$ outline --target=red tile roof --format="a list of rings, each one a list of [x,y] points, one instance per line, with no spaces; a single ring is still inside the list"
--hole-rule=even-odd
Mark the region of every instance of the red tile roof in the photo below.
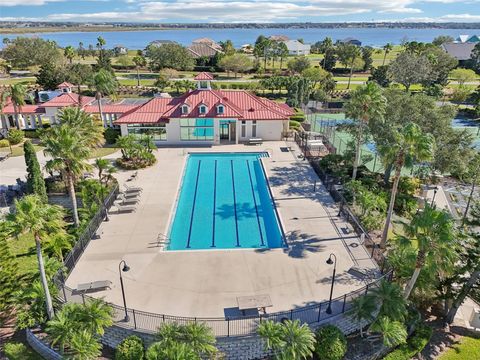
[[[68,82],[63,82],[57,86],[58,89],[65,88],[70,88],[74,87],[74,85]]]
[[[151,123],[165,121],[174,118],[197,118],[201,117],[212,118],[233,118],[243,120],[287,120],[293,113],[291,108],[284,104],[279,104],[270,100],[256,96],[246,91],[195,90],[187,93],[177,98],[156,98],[151,100],[145,104],[125,114],[116,121],[117,124],[128,123]],[[199,108],[202,103],[208,105],[208,110],[206,114],[200,114]],[[186,114],[182,114],[181,107],[185,104],[189,105],[189,112]],[[221,104],[224,106],[224,111],[221,115],[217,111],[217,106]]]
[[[21,114],[41,114],[45,113],[45,109],[40,105],[24,105],[18,108],[18,112]],[[10,103],[4,107],[2,113],[7,114],[13,114],[15,113],[14,108],[12,103]]]
[[[202,72],[195,76],[194,80],[213,80],[214,78],[212,74],[207,72]]]
[[[43,107],[60,107],[77,106],[79,103],[79,95],[75,93],[64,93],[46,102],[41,105]],[[82,104],[81,105],[82,107],[87,105],[94,101],[96,98],[86,96],[82,96],[81,99]]]
[[[102,106],[102,110],[104,113],[119,114],[123,114],[135,109],[139,107],[139,105],[121,104],[105,104]],[[94,105],[88,105],[83,108],[85,112],[92,113],[99,113],[99,109],[97,104],[92,104]]]

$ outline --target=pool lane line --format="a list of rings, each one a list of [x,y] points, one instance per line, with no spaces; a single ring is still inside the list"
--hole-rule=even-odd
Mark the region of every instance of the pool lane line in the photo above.
[[[195,208],[196,200],[198,189],[199,177],[201,164],[201,160],[199,160],[199,162],[197,172],[196,183],[195,187],[193,203],[192,208],[190,223],[189,229],[189,233],[188,237],[187,244],[186,248],[190,248],[191,232],[192,234],[193,219]]]
[[[235,184],[234,171],[233,164],[233,160],[229,160],[231,161],[231,168],[232,182],[234,206],[235,219],[236,231],[236,236],[237,242],[236,246],[239,247],[240,247],[239,239],[238,226],[238,222],[236,204]]]
[[[212,234],[212,243],[211,247],[215,247],[215,224],[216,218],[215,220],[216,212],[216,192],[217,172],[217,160],[215,160],[214,173],[214,185],[213,204],[213,215]]]
[[[261,239],[261,246],[265,246],[265,245],[262,232],[261,224],[260,222],[258,208],[255,196],[255,193],[253,184],[252,177],[251,173],[249,160],[246,160],[247,167],[248,171],[249,177],[252,193],[253,198],[256,212],[257,222]]]

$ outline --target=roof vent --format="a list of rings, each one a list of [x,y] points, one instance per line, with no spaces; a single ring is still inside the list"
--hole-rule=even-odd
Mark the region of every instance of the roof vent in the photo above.
[[[228,97],[224,96],[223,99],[223,100],[228,101]]]
[[[256,110],[252,107],[248,109],[249,112],[253,112]]]

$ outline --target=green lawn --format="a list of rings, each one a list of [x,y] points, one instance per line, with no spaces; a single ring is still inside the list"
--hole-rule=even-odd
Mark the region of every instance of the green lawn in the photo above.
[[[37,262],[35,246],[34,240],[32,235],[28,234],[25,234],[18,237],[18,239],[14,238],[11,240],[9,240],[9,244],[11,252],[17,257],[18,265],[18,270],[20,277],[22,277],[32,272],[37,271]]]
[[[23,156],[24,154],[24,150],[23,145],[19,145],[15,146],[12,146],[12,153],[10,156],[14,157],[19,156]],[[36,152],[40,151],[44,149],[44,147],[37,145],[33,145]],[[7,148],[6,148],[7,150],[9,149]]]
[[[119,150],[119,148],[113,147],[103,147],[101,148],[95,149],[90,157],[90,159],[104,157],[112,154]]]
[[[458,344],[453,346],[443,354],[439,358],[439,360],[461,360],[480,359],[480,338],[467,337],[463,337]]]
[[[25,85],[34,84],[36,81],[36,77],[24,77],[20,78],[10,78],[0,79],[0,85],[6,85],[21,84]]]

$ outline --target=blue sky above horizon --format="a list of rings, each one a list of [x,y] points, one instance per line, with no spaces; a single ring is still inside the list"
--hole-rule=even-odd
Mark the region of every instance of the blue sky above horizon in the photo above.
[[[377,21],[480,22],[480,0],[301,0],[239,0],[235,1],[213,0],[165,0],[161,1],[145,0],[0,0],[0,21],[18,20],[33,21],[124,22],[162,22],[166,23],[221,22],[321,22]]]

